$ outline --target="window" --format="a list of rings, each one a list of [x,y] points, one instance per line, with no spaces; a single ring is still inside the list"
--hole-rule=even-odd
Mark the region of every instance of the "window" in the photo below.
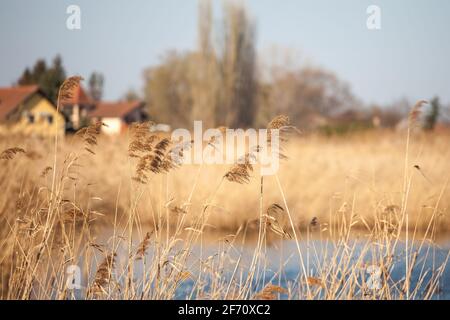
[[[40,115],[40,121],[42,122],[46,122],[51,125],[53,122],[53,115],[51,113],[47,112],[41,112]]]
[[[28,113],[27,116],[29,124],[30,123],[34,123],[35,119],[34,115],[32,113]]]

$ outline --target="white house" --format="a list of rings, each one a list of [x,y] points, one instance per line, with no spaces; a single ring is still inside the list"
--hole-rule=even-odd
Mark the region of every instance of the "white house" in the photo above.
[[[131,101],[129,102],[101,102],[97,103],[95,108],[89,115],[91,119],[102,121],[106,126],[102,127],[102,131],[107,134],[114,135],[124,132],[129,125],[134,122],[141,122],[147,120],[148,116],[145,107],[145,103],[141,101]]]

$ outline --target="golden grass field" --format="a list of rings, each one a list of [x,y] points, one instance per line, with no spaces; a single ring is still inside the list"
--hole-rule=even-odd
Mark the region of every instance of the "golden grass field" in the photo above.
[[[341,299],[364,298],[356,270],[347,260],[356,250],[350,239],[363,235],[366,242],[363,252],[376,251],[380,260],[375,263],[388,272],[393,263],[389,257],[399,243],[406,244],[406,281],[391,286],[387,280],[380,292],[368,297],[391,299],[416,297],[418,290],[409,287],[409,279],[417,259],[410,243],[433,244],[450,230],[448,211],[450,198],[448,187],[450,156],[450,132],[435,133],[411,132],[407,144],[407,133],[387,130],[374,130],[341,136],[326,137],[318,134],[305,134],[290,140],[285,150],[288,159],[282,161],[278,175],[265,177],[262,192],[257,168],[250,172],[249,183],[238,183],[223,178],[231,165],[187,165],[150,175],[147,184],[134,181],[139,160],[129,156],[129,145],[134,138],[132,133],[116,138],[100,135],[92,125],[92,131],[58,141],[55,163],[54,141],[28,137],[1,137],[0,142],[2,153],[1,168],[0,229],[2,297],[10,299],[71,299],[75,295],[65,287],[66,267],[71,264],[83,265],[83,275],[88,279],[85,298],[122,299],[172,299],[183,280],[192,279],[196,298],[225,299],[276,298],[285,293],[290,298],[316,298]],[[336,245],[330,256],[342,255],[341,244],[345,247],[343,258],[319,262],[318,274],[300,277],[288,288],[261,282],[268,238],[290,238],[297,243],[299,266],[307,274],[299,244],[312,232],[321,237],[325,236]],[[217,278],[208,291],[203,281],[211,274],[224,271],[226,263],[219,263],[209,267],[196,266],[196,274],[187,263],[190,251],[199,240],[227,235],[231,237],[230,246],[243,231],[256,234],[255,252],[249,266],[232,265],[237,280],[229,282]],[[427,288],[423,298],[430,298],[437,289],[442,266],[437,266],[429,283],[419,283]],[[133,267],[143,262],[144,276],[138,281],[133,278]],[[115,256],[120,247],[127,252],[124,258]],[[343,277],[349,277],[348,284],[341,288]],[[252,287],[254,281],[264,284],[259,288]],[[150,247],[153,254],[151,259],[145,256]],[[109,239],[100,243],[98,239],[105,239],[104,231]],[[121,270],[115,265],[120,260]]]
[[[298,227],[305,227],[315,216],[321,221],[327,221],[341,209],[364,219],[370,225],[389,206],[401,206],[404,179],[405,143],[405,134],[388,131],[371,131],[366,133],[341,137],[326,137],[318,135],[309,135],[290,141],[286,153],[289,159],[281,161],[279,175],[291,212]],[[95,156],[84,151],[70,171],[70,178],[64,193],[70,199],[76,192],[78,206],[89,206],[109,217],[113,216],[116,209],[121,213],[129,211],[130,195],[139,185],[142,193],[138,208],[139,215],[143,222],[153,222],[159,211],[185,205],[191,193],[189,220],[196,215],[231,165],[185,165],[165,175],[156,175],[143,187],[133,181],[135,163],[128,156],[128,142],[126,136],[112,138],[100,136]],[[426,134],[419,133],[413,137],[410,148],[410,165],[408,173],[412,181],[408,199],[411,227],[416,225],[421,230],[425,228],[435,206],[439,202],[439,212],[443,214],[439,228],[449,232],[450,226],[448,218],[449,192],[446,187],[450,174],[450,133]],[[1,150],[14,146],[21,146],[29,153],[17,156],[13,161],[4,162],[2,175],[5,193],[2,211],[28,195],[27,184],[35,182],[36,186],[49,187],[51,172],[42,178],[43,169],[52,166],[53,141],[49,140],[23,139],[11,137],[2,139]],[[242,224],[259,216],[259,175],[256,169],[248,184],[223,183],[215,198],[209,222],[210,228],[237,230]],[[265,179],[264,192],[264,204],[281,203],[282,199],[275,178],[270,176]],[[71,136],[61,143],[58,157],[61,167],[67,155],[76,150],[82,150],[82,144]],[[359,220],[357,227],[365,228],[363,221]]]

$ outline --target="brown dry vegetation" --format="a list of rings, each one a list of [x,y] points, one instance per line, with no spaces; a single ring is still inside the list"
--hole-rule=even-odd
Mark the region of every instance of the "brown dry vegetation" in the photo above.
[[[247,279],[237,283],[215,283],[211,292],[206,292],[200,275],[195,284],[196,297],[221,298],[246,298],[276,295],[252,291],[251,281],[259,279],[266,241],[269,237],[293,239],[297,244],[301,268],[304,263],[298,243],[304,239],[306,229],[331,237],[335,243],[349,246],[349,255],[355,250],[348,241],[354,236],[363,234],[368,240],[365,250],[373,250],[376,241],[388,244],[406,241],[408,272],[416,264],[413,250],[408,251],[408,241],[434,242],[438,235],[449,231],[448,211],[449,201],[447,185],[450,159],[449,135],[414,132],[410,135],[405,170],[406,134],[387,131],[373,131],[343,137],[303,136],[289,140],[285,153],[289,158],[282,161],[278,175],[265,177],[262,190],[257,167],[247,170],[245,179],[227,179],[231,166],[191,165],[176,167],[164,162],[164,155],[171,146],[160,136],[147,140],[163,159],[155,163],[155,156],[148,156],[148,148],[130,158],[130,142],[137,138],[133,132],[117,139],[99,135],[98,124],[58,143],[56,171],[53,171],[53,141],[27,137],[2,137],[0,148],[8,154],[1,160],[0,240],[2,297],[25,299],[71,298],[71,294],[65,287],[65,267],[70,264],[81,264],[87,278],[93,279],[85,297],[171,299],[181,282],[192,277],[186,262],[194,244],[209,231],[224,230],[229,233],[255,230],[258,238]],[[302,280],[287,295],[292,298],[310,298],[325,297],[330,299],[358,297],[356,282],[350,284],[346,291],[338,291],[336,286],[343,276],[352,276],[358,272],[350,268],[344,258],[321,267],[322,273]],[[124,246],[128,252],[121,275],[124,285],[112,280],[118,246]],[[144,263],[143,291],[139,295],[132,279],[135,260]],[[408,285],[407,281],[401,286],[383,286],[382,298],[403,298]],[[436,268],[425,297],[431,297],[437,286],[438,276],[443,270]],[[208,268],[200,267],[200,273],[221,272],[219,265]],[[145,253],[150,247],[158,255],[146,262]],[[96,243],[104,231],[112,235],[107,242]],[[387,271],[393,262],[383,258],[379,264]],[[385,257],[393,248],[387,245],[379,249]],[[181,237],[185,242],[181,250],[175,249]],[[143,172],[146,179],[135,179]]]
[[[341,209],[363,218],[369,225],[388,208],[401,207],[403,189],[405,142],[404,135],[390,131],[371,131],[363,134],[327,138],[319,135],[304,136],[291,141],[286,149],[287,160],[281,160],[279,176],[297,227],[304,227],[315,216],[322,222]],[[231,165],[185,165],[165,175],[151,177],[144,188],[133,181],[135,160],[128,157],[128,142],[126,137],[112,138],[101,136],[93,156],[84,151],[70,171],[73,185],[66,188],[66,197],[70,198],[76,192],[76,201],[81,205],[89,205],[111,218],[117,209],[122,213],[129,211],[130,195],[139,185],[144,193],[137,209],[142,221],[152,223],[159,210],[172,209],[185,205],[197,180],[190,205],[188,220],[194,219],[216,185]],[[447,215],[450,201],[446,187],[450,163],[450,135],[445,133],[437,135],[420,133],[414,136],[410,148],[411,154],[409,172],[412,180],[408,203],[411,226],[417,224],[419,229],[425,228],[435,205],[440,200],[439,210],[443,215],[439,228],[449,232],[450,224]],[[1,149],[13,146],[21,146],[28,152],[24,155],[18,154],[13,161],[2,160],[3,208],[13,208],[15,202],[30,194],[26,189],[31,183],[38,187],[47,187],[51,173],[51,142],[26,138],[2,138]],[[223,183],[215,198],[213,212],[208,223],[218,229],[237,230],[243,223],[259,217],[259,175],[256,169],[251,175],[248,183],[237,187],[232,183]],[[280,202],[281,196],[274,177],[268,177],[265,182],[264,196],[266,204]],[[58,159],[61,164],[73,150],[82,150],[84,145],[70,137],[61,143]],[[366,228],[361,219],[357,226]]]

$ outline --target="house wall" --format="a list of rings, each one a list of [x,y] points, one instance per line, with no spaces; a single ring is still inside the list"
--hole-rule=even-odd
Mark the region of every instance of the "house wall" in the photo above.
[[[101,121],[107,126],[103,126],[102,128],[102,132],[106,133],[104,134],[115,135],[120,134],[122,129],[122,120],[119,118],[102,118]]]
[[[61,113],[57,112],[53,104],[47,99],[40,94],[36,93],[18,108],[16,112],[6,124],[2,125],[1,132],[4,133],[18,133],[28,135],[33,135],[46,137],[55,136],[55,134],[64,135],[65,131],[65,120]]]

